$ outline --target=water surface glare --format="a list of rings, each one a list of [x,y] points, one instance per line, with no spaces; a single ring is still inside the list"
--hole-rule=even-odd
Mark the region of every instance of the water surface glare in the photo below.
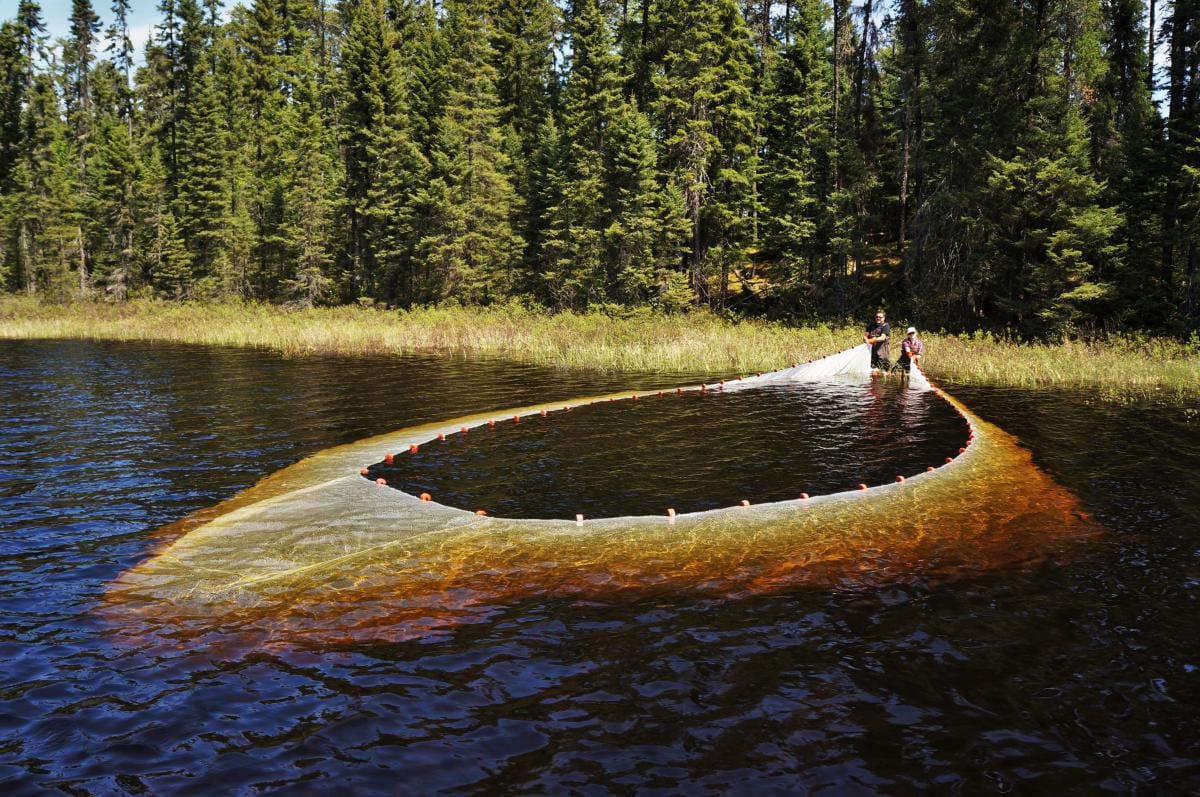
[[[998,527],[954,552],[917,542],[952,539],[943,528],[897,527],[914,554],[888,568],[889,549],[854,546],[857,558],[829,569],[830,578],[742,595],[646,586],[563,596],[545,592],[464,608],[458,625],[436,622],[407,635],[297,635],[274,614],[128,613],[112,624],[102,613],[108,584],[168,542],[156,530],[246,489],[262,476],[328,447],[405,427],[515,406],[628,389],[653,390],[696,378],[577,375],[504,364],[418,358],[285,360],[262,352],[132,344],[0,341],[0,658],[0,789],[5,794],[70,794],[779,793],[1064,793],[1182,794],[1200,791],[1200,661],[1197,604],[1200,599],[1200,421],[1191,407],[1109,405],[1086,393],[954,388],[969,408],[1013,434],[1105,530],[1083,540],[1059,537],[1056,529]],[[403,597],[349,590],[326,599],[336,630]],[[988,571],[970,568],[970,543],[1007,544],[1013,563]],[[718,423],[706,431],[712,447],[737,445]],[[204,519],[203,515],[164,532],[171,539]]]

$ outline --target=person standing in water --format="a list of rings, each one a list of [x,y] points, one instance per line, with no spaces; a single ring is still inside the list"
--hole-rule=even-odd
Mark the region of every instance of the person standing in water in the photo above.
[[[901,354],[896,365],[906,374],[915,366],[919,367],[919,361],[924,349],[923,342],[917,338],[917,329],[911,326],[906,329],[906,336],[901,345]]]
[[[886,312],[881,309],[877,311],[873,322],[868,324],[864,336],[864,341],[871,346],[871,368],[881,370],[886,373],[891,367],[889,356],[888,337],[890,333],[890,326],[886,321]]]

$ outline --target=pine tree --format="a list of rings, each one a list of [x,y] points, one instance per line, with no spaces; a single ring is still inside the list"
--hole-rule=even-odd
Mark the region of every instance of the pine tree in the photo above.
[[[765,114],[763,179],[764,229],[764,250],[771,260],[779,264],[778,277],[791,305],[819,276],[816,262],[827,252],[827,242],[818,235],[824,220],[824,210],[833,186],[829,176],[831,137],[827,120],[833,109],[830,102],[831,70],[826,54],[829,46],[823,3],[812,0],[795,5],[784,32],[787,43],[774,58]]]
[[[986,190],[982,193],[983,242],[974,254],[982,310],[992,323],[1001,323],[1027,336],[1046,337],[1098,328],[1112,313],[1115,294],[1111,279],[1123,266],[1124,249],[1116,235],[1123,220],[1116,208],[1101,204],[1104,186],[1096,179],[1091,160],[1092,142],[1086,118],[1101,72],[1099,66],[1100,19],[1096,5],[1089,0],[1067,0],[1035,17],[1031,32],[1046,35],[1030,40],[1024,51],[1026,72],[1018,84],[1026,95],[1022,121],[1010,157],[990,156]]]
[[[577,0],[571,14],[572,72],[565,91],[561,161],[555,171],[556,201],[548,213],[548,234],[542,250],[547,261],[544,275],[552,300],[559,306],[582,308],[593,302],[613,301],[642,302],[655,297],[664,264],[659,253],[668,248],[663,232],[679,235],[679,224],[660,225],[662,197],[655,181],[656,158],[649,123],[624,94],[618,58],[605,20],[595,0]]]
[[[294,102],[287,112],[292,117],[284,127],[285,173],[289,176],[285,185],[282,233],[287,245],[285,261],[288,271],[281,285],[283,296],[300,306],[310,307],[331,298],[334,285],[330,272],[332,265],[334,198],[339,188],[329,133],[323,119],[315,65],[304,53],[299,53]]]
[[[1114,239],[1122,220],[1116,208],[1099,205],[1103,187],[1093,178],[1088,159],[1088,131],[1078,108],[1045,98],[1034,101],[1028,137],[1013,159],[994,159],[983,206],[987,233],[979,253],[984,279],[980,293],[986,298],[984,310],[991,319],[1032,337],[1050,337],[1086,327],[1092,328],[1110,312],[1114,293],[1112,285],[1102,278],[1120,267],[1124,249]]]
[[[71,207],[67,212],[74,224],[78,246],[77,276],[79,295],[87,295],[91,290],[92,250],[90,236],[85,234],[85,221],[94,216],[87,172],[87,165],[93,153],[92,129],[93,115],[90,83],[96,36],[100,28],[100,21],[89,0],[73,0],[69,37],[65,44],[63,61],[66,111],[66,117],[71,134],[75,166]]]
[[[53,78],[47,73],[34,74],[22,115],[21,138],[21,155],[15,170],[9,222],[15,234],[17,285],[30,295],[47,292],[61,296],[71,293],[73,280],[68,276],[78,262],[79,243],[73,180],[74,161],[68,130],[63,121]]]
[[[1148,77],[1150,69],[1143,43],[1148,33],[1142,24],[1143,4],[1134,0],[1114,0],[1103,4],[1104,68],[1095,87],[1095,100],[1091,107],[1093,163],[1098,177],[1105,183],[1104,204],[1119,206],[1125,221],[1117,237],[1126,248],[1125,266],[1112,276],[1117,293],[1116,307],[1122,309],[1117,320],[1123,324],[1142,323],[1165,329],[1170,316],[1171,286],[1162,282],[1159,264],[1162,250],[1145,242],[1162,240],[1163,173],[1159,132],[1161,124],[1152,100]]]
[[[249,217],[255,227],[251,251],[254,264],[250,280],[255,296],[270,297],[288,266],[285,262],[286,243],[283,231],[285,176],[282,137],[289,82],[287,46],[297,37],[294,27],[286,16],[286,3],[277,8],[278,0],[256,0],[248,13],[238,20],[238,34],[243,86],[239,98],[245,112],[243,145],[249,185],[246,195]]]
[[[138,250],[144,279],[152,285],[157,294],[165,298],[179,300],[189,298],[193,280],[190,255],[185,244],[167,192],[167,169],[156,149],[151,149],[138,187],[139,203],[143,210],[144,223],[140,230]]]
[[[700,300],[715,305],[725,304],[729,271],[744,262],[744,246],[750,235],[754,200],[752,188],[757,166],[754,145],[755,122],[752,101],[753,51],[748,30],[736,0],[704,0],[700,2],[665,2],[658,13],[671,21],[670,48],[664,59],[664,73],[654,81],[665,137],[666,171],[683,193],[691,229],[687,261],[692,286]]]
[[[203,66],[199,66],[197,75],[190,80],[192,88],[188,114],[178,130],[178,140],[181,145],[177,163],[176,192],[171,212],[189,252],[192,275],[204,294],[220,292],[223,270],[225,225],[228,212],[227,187],[224,177],[228,146],[223,119],[214,84],[216,78]]]
[[[517,265],[525,244],[513,226],[521,207],[509,177],[510,162],[499,125],[500,108],[495,89],[497,79],[486,16],[461,0],[446,3],[446,35],[453,54],[446,65],[447,102],[437,126],[438,135],[432,155],[430,181],[422,200],[421,228],[425,233],[418,245],[420,260],[426,271],[421,275],[422,299],[452,298],[469,303],[487,303],[505,298],[517,281]]]
[[[20,151],[20,135],[21,113],[25,100],[25,70],[18,26],[14,22],[4,21],[0,26],[0,196],[12,190],[10,179]]]
[[[45,30],[39,5],[33,0],[20,0],[15,20],[5,23],[0,31],[0,66],[4,82],[0,114],[0,193],[5,231],[2,249],[6,283],[13,289],[33,293],[38,289],[34,252],[38,226],[47,221],[30,212],[30,192],[39,193],[39,161],[43,162],[47,151],[44,135],[53,118],[39,116],[38,109],[49,112],[49,99],[43,95],[40,102],[35,102],[35,58],[41,53]]]
[[[380,0],[363,0],[353,11],[343,47],[344,91],[342,114],[346,160],[346,186],[350,217],[350,253],[353,264],[354,295],[378,300],[395,299],[407,305],[419,291],[413,272],[411,253],[415,234],[412,222],[413,198],[426,170],[424,159],[412,140],[406,122],[408,111],[407,87],[396,42],[396,33]]]
[[[556,42],[562,25],[561,13],[553,0],[491,0],[490,28],[496,71],[496,93],[499,103],[499,121],[505,133],[505,150],[509,158],[511,181],[524,211],[514,220],[517,231],[526,242],[525,268],[533,268],[535,261],[533,251],[538,245],[540,218],[530,211],[536,204],[540,188],[536,160],[548,133],[547,122],[555,114],[559,90],[559,79],[555,67]]]
[[[1181,311],[1184,324],[1194,328],[1200,315],[1200,202],[1200,186],[1194,177],[1200,166],[1200,149],[1195,143],[1200,137],[1200,47],[1194,45],[1200,35],[1200,3],[1196,0],[1174,0],[1163,26],[1163,36],[1169,48],[1167,95],[1168,111],[1164,160],[1175,167],[1167,179],[1167,201],[1163,204],[1164,249],[1161,266],[1162,281],[1171,288],[1172,298]]]

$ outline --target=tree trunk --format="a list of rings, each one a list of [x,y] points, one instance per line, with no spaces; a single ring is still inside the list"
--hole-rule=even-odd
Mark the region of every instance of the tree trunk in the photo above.
[[[35,295],[37,291],[33,264],[30,249],[28,224],[26,220],[22,219],[19,226],[18,237],[18,252],[25,281],[26,294],[30,296]]]
[[[1156,0],[1148,0],[1149,11],[1148,30],[1148,68],[1147,77],[1149,90],[1153,93],[1154,89],[1155,34],[1155,22]]]
[[[81,298],[87,297],[90,292],[90,277],[87,264],[88,260],[84,242],[83,230],[81,225],[77,225],[76,233],[77,235],[76,242],[79,254],[79,262],[78,267],[79,275],[79,293]]]
[[[832,143],[833,147],[832,160],[833,183],[836,190],[841,190],[841,181],[839,165],[839,126],[841,83],[840,66],[841,8],[840,0],[833,0],[833,42],[832,51],[833,87]]]
[[[867,56],[870,36],[870,30],[872,11],[872,0],[866,0],[863,5],[863,30],[856,62],[854,80],[854,127],[856,138],[860,133],[861,127],[862,101],[865,91],[866,69]]]
[[[1189,240],[1188,245],[1187,263],[1188,261],[1184,313],[1187,318],[1196,318],[1196,305],[1195,298],[1198,263],[1198,254],[1195,240]]]

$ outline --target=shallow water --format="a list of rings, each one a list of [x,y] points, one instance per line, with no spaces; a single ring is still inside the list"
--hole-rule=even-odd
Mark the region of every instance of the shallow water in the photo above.
[[[892,793],[913,791],[1186,793],[1200,788],[1200,651],[1197,607],[1200,585],[1200,424],[1185,406],[1123,407],[1075,393],[953,389],[955,396],[1029,445],[1036,462],[1076,495],[1107,531],[1024,566],[983,573],[928,571],[731,599],[665,591],[576,599],[536,596],[482,609],[467,623],[396,641],[318,642],[277,638],[254,650],[222,645],[221,627],[109,625],[96,614],[107,584],[156,548],[157,528],[233,494],[287,463],[333,444],[471,412],[630,388],[647,391],[689,379],[579,376],[503,364],[426,359],[289,361],[259,352],[141,345],[0,342],[0,390],[6,417],[0,433],[0,628],[0,781],[6,793],[238,793],[621,792]],[[713,451],[730,451],[747,441],[736,412],[704,425]]]

